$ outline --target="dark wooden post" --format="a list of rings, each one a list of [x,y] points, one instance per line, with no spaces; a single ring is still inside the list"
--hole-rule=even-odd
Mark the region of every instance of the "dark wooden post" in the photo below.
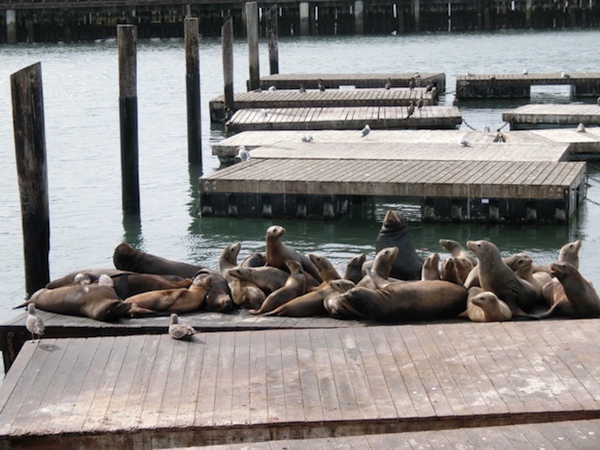
[[[249,57],[249,90],[254,90],[260,87],[259,55],[258,46],[258,8],[256,2],[248,2],[246,5],[246,13]]]
[[[230,113],[234,111],[234,101],[233,78],[233,27],[232,18],[228,17],[222,27],[222,56],[223,64],[224,86],[224,102],[226,114],[226,118]]]
[[[47,165],[41,63],[38,62],[11,75],[11,86],[15,148],[21,206],[24,252],[26,291],[30,295],[47,284],[49,280],[49,267],[50,233]]]
[[[274,5],[268,10],[267,17],[267,34],[269,54],[270,74],[279,74],[278,45],[278,6]]]
[[[186,78],[188,141],[188,163],[202,165],[201,119],[201,117],[199,49],[198,43],[199,37],[199,22],[198,18],[191,18],[187,17],[184,21],[185,50],[186,62]]]
[[[136,54],[137,34],[135,25],[117,25],[117,38],[119,54],[119,101],[120,123],[121,155],[122,187],[122,209],[125,214],[139,214],[140,210],[139,179],[138,121],[137,94],[137,73]]]

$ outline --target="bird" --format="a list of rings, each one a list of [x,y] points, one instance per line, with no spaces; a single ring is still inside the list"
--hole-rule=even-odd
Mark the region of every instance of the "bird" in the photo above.
[[[369,134],[371,130],[369,125],[367,123],[362,130],[361,133],[361,138],[367,136]]]
[[[600,106],[600,95],[597,100],[597,105]]]
[[[324,92],[325,91],[325,87],[322,81],[322,79],[319,79],[318,88],[321,92]]]
[[[407,115],[406,117],[407,119],[414,113],[415,109],[415,103],[411,100],[409,105],[407,109]]]
[[[387,82],[386,82],[384,87],[386,91],[391,89],[391,80],[392,79],[388,78]]]
[[[459,100],[457,96],[454,96],[454,97],[453,101],[452,106],[457,107],[459,106]]]
[[[306,89],[305,89],[303,84],[300,84],[299,90],[301,93],[305,93],[306,91]]]
[[[473,75],[471,72],[467,71],[466,74],[467,77],[472,77]]]
[[[424,104],[423,95],[421,92],[421,96],[417,101],[416,106],[420,111]]]
[[[271,86],[267,89],[272,92],[275,91],[276,91],[276,87],[272,85],[273,86]]]
[[[585,132],[586,130],[585,125],[583,123],[579,123],[579,124],[576,129],[577,132]]]
[[[268,113],[265,109],[261,109],[261,114],[262,118],[266,119],[268,117]]]
[[[178,315],[174,312],[170,317],[169,334],[172,338],[180,340],[188,338],[197,333],[197,332],[194,328],[187,324],[181,323],[178,322]]]
[[[561,73],[561,78],[570,78],[570,75],[568,73],[564,72]]]
[[[523,71],[523,75],[528,75],[528,71],[526,67]]]
[[[313,136],[309,134],[306,134],[302,136],[301,139],[303,142],[312,142],[313,140]]]
[[[247,151],[244,145],[241,145],[238,149],[238,153],[234,158],[236,163],[245,162],[245,161],[249,161],[251,158],[249,151]]]
[[[397,30],[393,30],[391,33],[391,35],[397,35]]]
[[[483,129],[484,132],[486,133],[490,133],[491,130],[489,126],[485,126]]]
[[[502,143],[506,142],[506,139],[504,134],[499,130],[498,130],[496,135],[493,140],[494,143]]]
[[[470,147],[471,145],[471,143],[465,139],[462,139],[459,141],[459,145],[463,147]]]
[[[35,305],[31,302],[28,306],[28,315],[26,321],[26,328],[32,335],[32,342],[37,334],[39,343],[41,341],[41,337],[44,333],[45,328],[42,318],[37,316]]]
[[[415,88],[416,82],[414,77],[412,77],[409,81],[409,85],[408,85],[410,90],[413,90]]]
[[[427,85],[426,88],[426,92],[430,92],[432,91],[434,86],[432,81],[430,80]]]

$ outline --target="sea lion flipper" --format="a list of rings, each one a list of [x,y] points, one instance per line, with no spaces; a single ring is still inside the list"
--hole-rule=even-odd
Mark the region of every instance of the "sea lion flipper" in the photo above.
[[[116,293],[119,298],[125,300],[128,296],[128,291],[129,285],[128,274],[123,274],[118,277],[118,279],[116,283],[115,282],[114,288]],[[114,277],[113,280],[114,282]]]
[[[27,306],[32,301],[28,300],[24,302],[23,303],[16,306],[12,308],[13,310],[16,309],[22,308]]]
[[[469,318],[468,311],[469,310],[465,310],[465,311],[459,314],[458,317],[461,318],[467,318],[467,319]]]

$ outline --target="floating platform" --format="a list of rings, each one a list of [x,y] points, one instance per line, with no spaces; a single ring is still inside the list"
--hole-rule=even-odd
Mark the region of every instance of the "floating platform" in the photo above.
[[[456,96],[460,99],[509,98],[529,98],[532,85],[571,85],[571,96],[582,97],[596,97],[600,95],[600,72],[555,72],[553,73],[509,74],[478,74],[456,75]]]
[[[530,104],[515,109],[502,114],[502,120],[509,123],[511,129],[524,129],[547,126],[562,127],[566,126],[573,127],[581,123],[586,126],[596,126],[600,125],[600,107],[595,104],[578,105],[572,104],[561,105],[557,104]]]
[[[425,87],[431,81],[437,89],[439,93],[445,92],[446,86],[446,77],[444,73],[425,73],[411,72],[407,73],[351,73],[329,74],[276,74],[261,77],[260,86],[263,90],[273,86],[278,89],[299,89],[301,84],[307,89],[318,89],[320,81],[326,89],[337,89],[341,87],[370,88],[383,88],[389,80],[392,87],[409,87],[410,80],[414,78],[417,87]]]
[[[363,159],[331,161],[327,159],[253,159],[200,177],[201,213],[206,216],[335,218],[347,213],[353,202],[372,197],[411,197],[420,199],[422,220],[538,222],[566,223],[585,196],[585,162],[442,161],[376,160]]]
[[[367,124],[373,129],[425,128],[432,129],[454,129],[461,125],[462,117],[457,107],[427,106],[417,110],[409,117],[407,107],[395,106],[397,107],[345,107],[336,108],[332,107],[259,109],[245,109],[236,111],[226,125],[226,131],[233,132],[251,130],[310,130],[333,129],[351,129],[360,130]]]
[[[382,88],[378,89],[339,89],[322,92],[318,90],[308,90],[303,93],[298,90],[254,91],[234,94],[234,112],[241,109],[266,109],[300,107],[348,107],[371,106],[408,106],[411,101],[416,102],[422,97],[423,104],[429,106],[436,104],[438,100],[437,89],[427,92],[424,87],[412,89],[404,88],[386,90]],[[221,122],[226,118],[224,96],[220,95],[209,102],[210,117],[212,122]]]
[[[475,323],[470,322],[324,329],[299,329],[200,333],[188,342],[172,340],[167,334],[111,337],[45,339],[40,343],[27,342],[0,387],[0,446],[4,448],[107,448],[116,449],[180,447],[259,442],[293,439],[317,439],[419,432],[429,432],[430,440],[441,439],[441,430],[466,433],[482,447],[501,447],[507,436],[514,447],[529,447],[504,427],[526,426],[528,440],[545,442],[566,435],[570,444],[585,442],[570,448],[580,448],[597,441],[597,420],[600,416],[600,330],[597,319],[525,322]]]

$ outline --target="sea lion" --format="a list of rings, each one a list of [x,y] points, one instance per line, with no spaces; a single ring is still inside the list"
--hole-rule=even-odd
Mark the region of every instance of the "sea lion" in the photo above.
[[[241,247],[241,242],[236,242],[225,247],[222,251],[219,258],[219,269],[222,276],[229,282],[230,282],[233,277],[229,277],[228,272],[229,270],[238,266],[237,260]]]
[[[230,311],[233,307],[234,302],[232,298],[230,289],[226,279],[218,271],[208,268],[204,268],[197,272],[194,277],[206,278],[210,277],[211,279],[210,285],[206,297],[204,306],[207,311],[220,312],[224,313]]]
[[[477,267],[479,274],[479,279],[481,287],[486,291],[491,291],[508,304],[512,312],[513,316],[525,316],[524,312],[529,312],[536,302],[537,296],[535,288],[528,282],[518,277],[502,259],[499,250],[493,243],[483,240],[478,241],[468,241],[467,246],[478,257],[478,263]]]
[[[595,289],[591,283],[583,277],[575,266],[567,262],[556,262],[551,265],[551,273],[556,279],[544,286],[544,296],[552,305],[549,310],[537,317],[544,318],[554,315],[559,315],[578,318],[587,317],[596,317],[600,316],[600,299]]]
[[[297,297],[268,312],[264,315],[271,315],[295,317],[305,317],[318,316],[326,314],[326,310],[324,305],[324,301],[329,295],[335,291],[329,282],[324,281],[318,288]],[[338,279],[331,281],[340,281]]]
[[[118,297],[114,288],[104,285],[93,284],[81,286],[64,286],[51,289],[43,288],[35,292],[28,301],[19,306],[23,306],[33,303],[38,308],[50,312],[69,315],[87,317],[96,320],[108,322],[115,321],[127,315],[131,305],[124,302]]]
[[[91,269],[83,269],[69,273],[60,278],[51,281],[45,285],[45,288],[50,289],[67,286],[91,284],[97,281],[101,274],[106,274],[110,276],[131,272],[112,268],[93,268]]]
[[[440,268],[440,255],[437,253],[433,253],[426,258],[422,268],[421,275],[421,280],[437,280],[441,279]]]
[[[530,256],[524,253],[520,253],[504,259],[505,263],[521,278],[527,281],[535,288],[538,299],[542,299],[542,289],[544,285],[552,280],[551,276],[545,272],[541,272],[533,273],[533,261]]]
[[[242,244],[238,242],[227,246],[221,252],[219,260],[219,267],[221,274],[227,281],[232,299],[235,304],[246,309],[258,309],[266,297],[265,293],[256,285],[248,281],[244,281],[229,274],[229,270],[234,269],[238,267],[237,260]]]
[[[489,322],[510,320],[513,316],[508,305],[497,297],[493,292],[485,291],[478,287],[469,289],[467,304],[467,310],[458,317],[465,317],[474,322]],[[472,291],[477,294],[472,296]]]
[[[303,295],[306,291],[306,277],[301,263],[295,260],[288,260],[285,261],[290,273],[284,285],[284,286],[269,294],[261,306],[258,310],[250,310],[250,314],[262,314],[273,310],[295,298]]]
[[[287,271],[288,267],[285,261],[289,259],[297,261],[302,265],[304,271],[314,278],[319,285],[322,281],[317,269],[308,257],[286,246],[281,240],[286,231],[283,227],[275,225],[268,228],[266,234],[266,255],[267,265],[275,267]]]
[[[356,284],[367,274],[363,271],[363,267],[366,257],[367,256],[363,253],[353,257],[348,263],[346,267],[345,273],[343,278],[351,281]]]
[[[146,273],[162,275],[177,275],[183,278],[194,278],[195,274],[204,267],[186,263],[170,260],[141,251],[135,249],[128,244],[124,242],[116,247],[113,254],[113,261],[116,268],[118,269],[140,273]]]
[[[334,291],[325,298],[323,302],[325,309],[330,316],[334,318],[346,320],[347,319],[367,319],[367,317],[357,311],[347,303],[341,299],[341,294],[345,293],[356,286],[352,281],[343,279],[338,280],[334,280],[329,283]]]
[[[151,291],[135,295],[128,298],[123,302],[130,305],[129,315],[135,317],[150,315],[155,315],[166,312],[173,313],[182,313],[195,311],[201,309],[204,305],[212,281],[212,277],[208,277],[196,276],[193,280],[192,285],[188,288],[171,289]]]
[[[476,266],[478,262],[476,258],[467,251],[461,244],[456,241],[449,239],[440,239],[439,244],[446,250],[450,253],[452,257],[464,257],[470,260],[473,266]]]
[[[340,279],[341,277],[331,262],[325,256],[309,253],[308,257],[318,270],[319,275],[323,281],[323,283],[328,284],[328,282],[336,279]]]
[[[189,288],[192,282],[191,278],[170,281],[161,275],[149,274],[127,273],[111,276],[112,284],[120,299],[124,299],[137,294],[154,290],[159,290],[183,288]],[[107,275],[103,274],[100,278]]]
[[[465,284],[464,283],[473,269],[473,265],[470,259],[461,255],[460,257],[453,257],[457,273],[461,281],[461,284]]]
[[[369,270],[377,276],[387,280],[389,278],[392,266],[400,250],[396,247],[390,247],[379,250],[370,269]],[[371,288],[375,288],[374,282],[369,275],[365,275],[357,284],[357,286]]]
[[[289,273],[280,269],[271,266],[255,267],[243,267],[239,266],[236,268],[228,270],[229,275],[244,281],[248,281],[259,287],[264,293],[268,295],[285,285],[288,277]]]
[[[399,253],[393,263],[390,275],[391,277],[403,280],[419,280],[421,277],[421,271],[424,261],[422,257],[418,255],[411,241],[408,226],[406,220],[399,214],[392,210],[388,210],[384,218],[376,240],[375,248],[377,252],[385,248],[391,247],[395,247],[399,249]]]
[[[267,260],[265,254],[260,252],[255,252],[250,255],[244,259],[240,265],[244,267],[260,267],[266,265]]]
[[[581,248],[582,240],[575,240],[577,241],[570,242],[564,245],[560,249],[558,258],[555,262],[567,262],[574,266],[577,269],[579,269],[579,252]],[[534,265],[533,270],[534,273],[541,272],[545,272],[550,274],[551,270],[550,265]]]
[[[467,291],[464,287],[448,282],[440,280],[422,280],[406,283],[391,283],[382,288],[372,289],[361,287],[355,287],[340,295],[340,299],[363,316],[379,322],[406,322],[449,318],[453,318],[466,309]]]
[[[442,265],[441,276],[440,275],[441,280],[447,281],[459,285],[463,286],[463,283],[459,276],[455,263],[454,257],[450,257],[443,261]]]

